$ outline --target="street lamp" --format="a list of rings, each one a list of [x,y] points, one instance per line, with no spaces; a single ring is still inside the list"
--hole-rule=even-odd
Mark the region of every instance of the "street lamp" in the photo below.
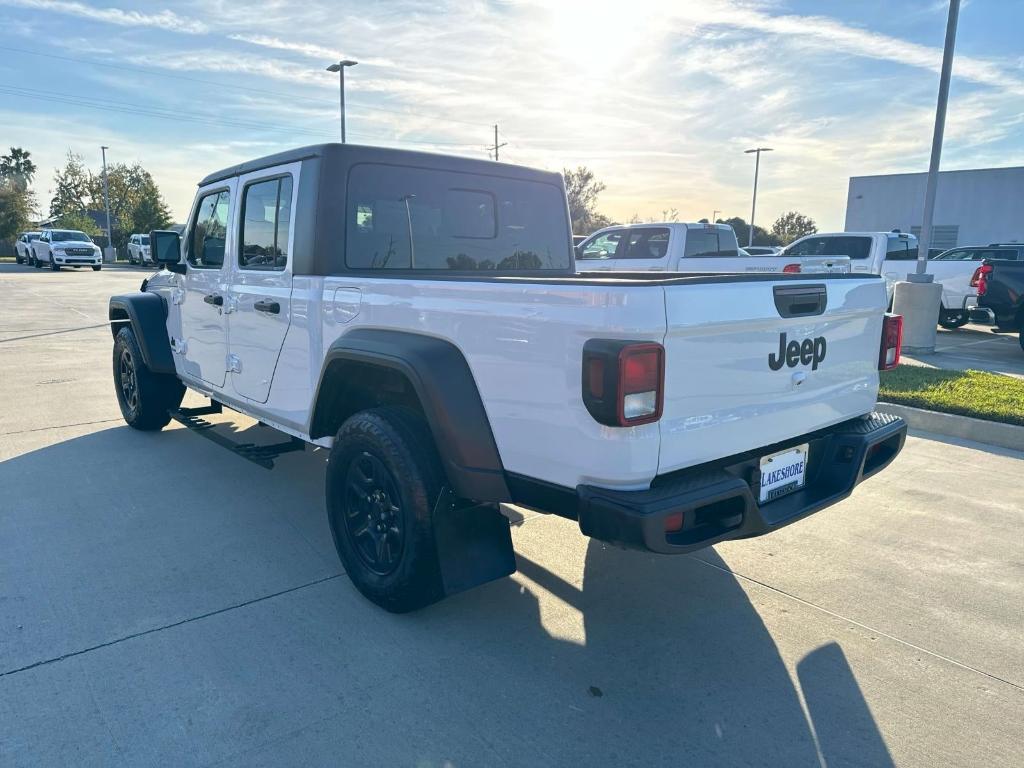
[[[110,147],[106,146],[101,146],[103,173],[103,187],[106,217],[108,242],[105,254],[104,261],[113,262],[116,260],[116,252],[113,247],[110,209],[109,200],[109,187],[105,152]]]
[[[339,73],[340,93],[340,107],[341,139],[342,144],[346,142],[345,117],[345,68],[354,66],[359,62],[345,59],[326,67],[326,71]]]
[[[757,188],[759,169],[760,153],[773,151],[773,148],[759,147],[745,150],[746,155],[753,153],[756,155],[755,164],[755,171],[753,191],[752,210],[749,231],[748,246],[753,246],[754,228],[754,220],[756,209],[756,202]]]

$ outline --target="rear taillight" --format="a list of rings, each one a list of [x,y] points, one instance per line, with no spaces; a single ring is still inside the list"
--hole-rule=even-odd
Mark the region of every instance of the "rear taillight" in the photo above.
[[[801,265],[798,263],[792,263],[784,266],[783,273],[793,274],[796,273],[801,273]]]
[[[590,340],[583,347],[582,387],[584,403],[591,415],[600,423],[610,426],[629,427],[657,421],[662,416],[664,383],[664,349],[660,344],[648,342],[632,342],[613,340]]]
[[[977,288],[978,296],[983,296],[987,291],[987,281],[988,277],[993,271],[993,266],[989,264],[983,264],[976,269],[971,279],[970,286]]]
[[[895,368],[899,365],[902,340],[903,319],[901,315],[886,313],[883,317],[883,323],[878,365],[879,370],[890,370]]]

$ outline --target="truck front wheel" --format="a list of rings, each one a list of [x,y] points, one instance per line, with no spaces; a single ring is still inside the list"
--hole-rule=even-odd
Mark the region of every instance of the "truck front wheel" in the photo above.
[[[125,326],[119,331],[115,339],[113,354],[113,375],[118,402],[125,422],[133,428],[145,431],[156,431],[162,429],[170,420],[170,411],[179,407],[184,394],[184,387],[174,375],[152,373],[144,363],[136,337],[131,327]]]
[[[329,456],[326,483],[327,509],[336,549],[350,579],[365,597],[390,612],[403,613],[429,605],[444,596],[434,535],[433,512],[443,484],[443,471],[428,428],[420,416],[404,408],[382,407],[359,412],[346,420],[337,433]]]

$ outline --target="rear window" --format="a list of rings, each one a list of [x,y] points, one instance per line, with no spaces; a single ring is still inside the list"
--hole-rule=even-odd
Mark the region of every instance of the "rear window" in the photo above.
[[[738,257],[738,244],[734,232],[730,229],[720,229],[716,228],[708,229],[692,228],[687,230],[684,252],[684,258],[719,257]]]
[[[361,164],[351,170],[348,185],[345,261],[350,269],[402,269],[460,271],[520,271],[567,270],[571,266],[571,244],[564,199],[559,189],[550,184],[497,177],[396,166]]]
[[[859,236],[842,236],[840,237],[813,237],[793,244],[786,249],[785,254],[789,256],[847,256],[851,259],[865,259],[869,256],[871,245],[871,238]]]
[[[886,260],[916,260],[918,256],[917,240],[914,241],[914,246],[910,248],[910,240],[897,237],[888,237]]]

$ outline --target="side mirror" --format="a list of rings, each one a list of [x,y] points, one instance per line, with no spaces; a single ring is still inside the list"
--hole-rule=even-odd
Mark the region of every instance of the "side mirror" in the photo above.
[[[185,273],[185,266],[181,261],[181,242],[179,233],[169,230],[152,230],[150,234],[151,253],[154,261],[170,271],[181,274]]]

